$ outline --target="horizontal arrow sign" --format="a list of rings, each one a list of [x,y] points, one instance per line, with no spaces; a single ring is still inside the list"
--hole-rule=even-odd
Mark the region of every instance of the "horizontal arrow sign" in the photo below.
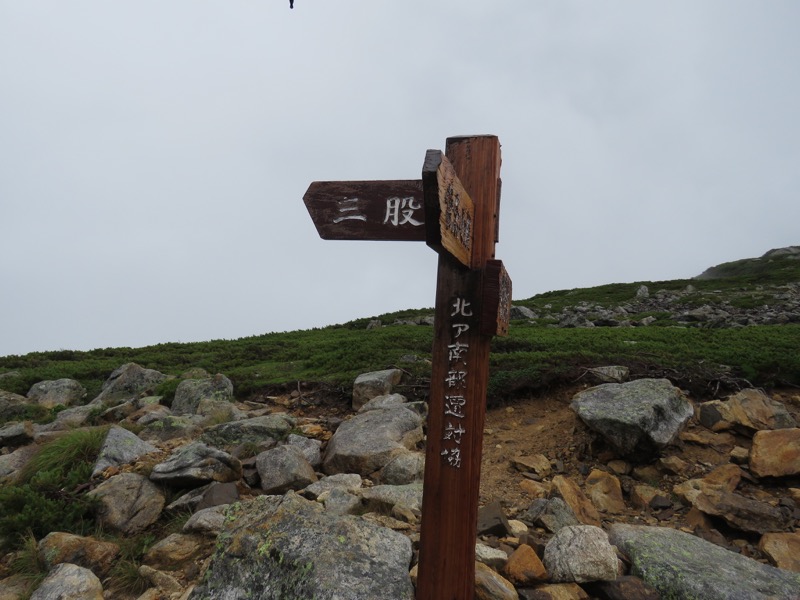
[[[328,240],[378,240],[401,241],[426,241],[422,180],[379,180],[375,181],[338,181],[312,182],[303,199],[321,238]]]

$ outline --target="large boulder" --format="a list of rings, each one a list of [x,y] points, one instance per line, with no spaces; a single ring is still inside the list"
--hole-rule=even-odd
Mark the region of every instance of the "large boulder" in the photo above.
[[[8,421],[18,417],[24,411],[24,407],[28,402],[27,398],[24,396],[5,391],[0,389],[0,423]]]
[[[259,454],[256,460],[256,466],[260,477],[262,490],[268,494],[282,494],[290,490],[301,490],[318,479],[311,465],[299,449],[289,445],[283,445]]]
[[[657,589],[663,598],[695,598],[705,600],[796,600],[800,586],[800,574],[776,568],[727,550],[693,535],[669,528],[614,524],[609,531],[610,541],[630,559],[632,573]]]
[[[203,582],[196,587],[190,596],[190,600],[211,600],[240,597],[246,592],[251,600],[272,600],[280,598],[315,598],[319,600],[412,600],[414,596],[409,570],[412,553],[411,543],[407,537],[354,516],[342,516],[327,512],[318,502],[308,501],[289,491],[284,497],[261,496],[228,511],[225,530],[218,538],[216,551]]]
[[[25,445],[33,441],[35,431],[33,424],[29,421],[23,421],[21,422],[16,422],[0,427],[0,448],[5,447],[14,448]]]
[[[384,467],[397,455],[415,447],[423,437],[422,425],[423,421],[419,414],[402,406],[390,408],[378,409],[359,414],[339,426],[328,444],[323,463],[323,471],[328,474],[341,473],[357,473],[363,475],[368,475]]]
[[[224,401],[229,402],[233,397],[233,383],[223,374],[218,374],[213,377],[201,379],[186,379],[180,382],[176,390],[171,406],[173,413],[179,415],[187,415],[196,414],[202,400]]]
[[[92,473],[93,478],[109,467],[117,467],[132,462],[145,455],[158,450],[155,446],[142,440],[135,434],[121,427],[113,426],[109,430],[105,440],[102,445]]]
[[[624,455],[647,458],[661,450],[675,439],[693,415],[693,407],[678,388],[665,379],[642,379],[622,384],[605,384],[590,388],[575,395],[571,406],[588,427],[600,434]]]
[[[209,483],[213,481],[224,482],[236,481],[242,477],[242,466],[240,461],[229,454],[200,442],[194,442],[176,450],[167,460],[155,466],[150,475],[150,480],[175,487],[195,487]]]
[[[138,397],[143,394],[151,394],[160,383],[167,379],[166,375],[155,370],[144,368],[135,363],[127,363],[116,369],[103,384],[101,392],[90,404],[95,405],[101,404],[109,406],[122,403]]]
[[[700,422],[708,428],[717,431],[734,428],[750,436],[756,431],[792,428],[797,426],[795,421],[783,403],[772,399],[763,392],[756,389],[746,389],[738,392],[726,400],[714,400],[700,404]]]
[[[30,401],[48,408],[51,408],[59,405],[68,406],[79,403],[86,395],[87,391],[78,381],[71,379],[63,378],[61,379],[44,381],[34,384],[28,392],[27,397]]]
[[[88,494],[99,499],[98,519],[101,524],[109,529],[129,535],[136,535],[157,521],[165,504],[165,495],[159,488],[145,477],[135,473],[123,473],[108,479]]]
[[[422,499],[423,489],[422,482],[404,485],[380,485],[359,489],[358,494],[362,501],[366,510],[388,514],[397,506],[413,511],[420,511],[422,507]]]
[[[140,438],[147,441],[158,441],[162,442],[178,438],[194,438],[201,435],[202,430],[195,417],[185,416],[176,416],[169,414],[157,416],[152,420],[148,420],[147,424],[139,433]]]
[[[0,480],[9,477],[15,477],[17,472],[38,452],[38,446],[34,444],[20,447],[8,454],[0,454]]]
[[[91,570],[69,563],[61,563],[51,570],[38,588],[30,595],[30,600],[103,600],[103,588],[99,579]]]
[[[732,527],[744,531],[762,534],[768,532],[783,531],[791,522],[790,511],[734,492],[731,488],[735,488],[735,483],[730,484],[718,483],[708,477],[700,479],[691,479],[676,486],[672,489],[679,497],[705,514],[722,518]]]
[[[120,552],[120,548],[117,544],[98,540],[92,537],[86,537],[64,532],[52,532],[38,542],[38,557],[47,568],[63,563],[69,563],[87,568],[100,577],[104,577],[108,574]]]
[[[224,449],[229,449],[242,444],[262,444],[271,440],[273,443],[287,437],[292,429],[296,426],[296,420],[287,413],[274,413],[242,420],[225,423],[210,427],[205,431],[200,439],[207,444]]]
[[[362,374],[357,377],[354,383],[353,390],[353,398],[352,405],[354,410],[358,410],[369,401],[376,397],[391,394],[392,388],[399,383],[402,377],[402,371],[399,369],[390,369],[386,370],[371,372]]]
[[[423,480],[424,475],[425,455],[421,452],[406,452],[397,455],[385,466],[381,472],[380,479],[381,483],[389,485],[403,485]]]

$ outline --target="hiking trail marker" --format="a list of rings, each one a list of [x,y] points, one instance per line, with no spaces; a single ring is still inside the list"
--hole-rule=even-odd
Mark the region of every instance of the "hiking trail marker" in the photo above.
[[[421,180],[313,182],[302,198],[322,239],[338,240],[377,240],[424,241],[439,254],[434,329],[417,591],[416,600],[473,600],[475,581],[475,551],[480,475],[490,344],[493,335],[507,335],[511,304],[511,281],[500,260],[494,260],[494,247],[497,240],[500,193],[500,145],[497,136],[448,137],[445,151],[427,150]]]

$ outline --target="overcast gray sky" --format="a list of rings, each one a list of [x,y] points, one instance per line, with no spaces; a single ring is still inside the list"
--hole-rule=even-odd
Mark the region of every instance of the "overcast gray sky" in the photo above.
[[[494,133],[503,144],[501,242],[496,249],[513,279],[515,300],[550,290],[623,282],[692,277],[712,265],[800,243],[800,123],[800,3],[792,1],[577,2],[562,0],[297,0],[293,11],[286,0],[0,1],[0,355],[230,338],[337,323],[399,309],[432,306],[435,288],[436,255],[422,243],[320,241],[301,198],[314,180],[417,179],[428,148],[443,149],[447,136]]]

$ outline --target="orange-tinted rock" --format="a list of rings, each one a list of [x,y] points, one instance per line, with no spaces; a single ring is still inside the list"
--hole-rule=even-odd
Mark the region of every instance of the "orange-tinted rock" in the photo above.
[[[613,475],[603,471],[596,469],[590,473],[585,482],[588,496],[594,506],[598,511],[613,514],[619,514],[625,511],[625,504],[623,499],[621,487],[619,479]]]
[[[752,473],[759,477],[780,477],[800,474],[800,428],[759,431],[753,436],[753,443],[750,454],[750,468]]]
[[[767,555],[775,566],[783,569],[800,572],[800,532],[792,533],[768,533],[763,535],[759,543],[759,549]]]
[[[521,544],[513,553],[509,558],[504,568],[504,573],[508,580],[518,586],[529,586],[536,582],[547,580],[547,571],[533,548],[526,544]]]
[[[559,475],[553,478],[551,495],[556,495],[564,500],[565,503],[570,507],[577,518],[582,524],[600,526],[600,517],[598,511],[591,502],[572,479]]]

